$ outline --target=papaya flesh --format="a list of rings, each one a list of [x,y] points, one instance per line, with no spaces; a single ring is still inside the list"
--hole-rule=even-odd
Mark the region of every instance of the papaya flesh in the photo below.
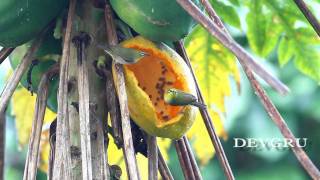
[[[196,96],[196,92],[194,82],[187,66],[181,57],[173,50],[163,43],[155,43],[140,36],[133,38],[120,43],[123,47],[136,49],[147,53],[148,55],[144,57],[135,64],[124,65],[126,90],[128,98],[128,104],[131,117],[135,123],[149,134],[160,137],[175,139],[182,137],[190,128],[195,120],[196,108],[190,105],[184,106],[172,106],[164,102],[164,93],[171,88],[175,88],[187,92]]]
[[[132,28],[141,35],[147,38],[152,40],[161,42],[168,41],[175,41],[183,38],[188,35],[191,30],[192,30],[196,23],[188,13],[174,0],[110,0],[112,6],[118,16]],[[200,7],[199,0],[193,0],[193,2]]]
[[[5,47],[15,47],[25,43],[30,40],[37,36],[40,31],[52,20],[60,13],[62,9],[66,7],[68,3],[68,0],[11,0],[1,0],[0,7],[0,12],[1,16],[0,21],[0,46]]]

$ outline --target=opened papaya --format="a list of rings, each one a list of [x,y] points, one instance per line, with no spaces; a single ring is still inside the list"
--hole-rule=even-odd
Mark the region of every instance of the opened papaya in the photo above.
[[[15,47],[27,42],[32,39],[52,20],[60,13],[63,8],[67,6],[68,2],[67,0],[54,0],[56,1],[48,0],[1,0],[0,7],[0,12],[1,16],[0,21],[0,46],[7,47]]]
[[[125,41],[121,44],[123,47],[136,49],[147,53],[147,55],[134,64],[124,65],[125,81],[128,100],[128,104],[131,118],[135,121],[135,123],[147,132],[152,135],[174,139],[178,139],[184,135],[192,125],[195,119],[196,112],[196,108],[190,105],[184,106],[172,106],[164,102],[164,93],[169,89],[174,88],[187,92],[196,96],[195,86],[189,70],[182,58],[173,50],[163,43],[155,43],[140,36],[133,38]]]
[[[114,0],[110,0],[112,6],[115,11],[119,17],[137,32],[143,36],[149,39],[162,42],[167,41],[175,41],[183,38],[188,35],[196,23],[188,13],[174,0]],[[199,0],[193,0],[194,3],[200,7]]]

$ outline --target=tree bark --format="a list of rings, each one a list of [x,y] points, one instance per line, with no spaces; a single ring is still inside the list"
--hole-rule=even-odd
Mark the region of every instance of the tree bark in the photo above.
[[[89,179],[109,179],[109,169],[107,165],[106,142],[107,142],[104,131],[105,124],[107,123],[107,108],[105,100],[105,86],[102,79],[96,72],[94,64],[102,54],[95,46],[105,37],[105,33],[103,17],[103,10],[94,8],[90,0],[78,1],[76,9],[77,9],[73,23],[71,38],[73,42],[70,46],[69,68],[68,77],[68,111],[70,131],[70,141],[71,161],[72,165],[71,169],[72,179],[83,179],[89,177]],[[82,60],[85,65],[88,91],[82,91],[82,97],[89,97],[89,101],[85,101],[85,106],[89,108],[89,124],[87,128],[90,130],[89,138],[86,138],[86,144],[90,144],[90,149],[83,149],[80,130],[80,124],[79,111],[83,112],[85,108],[79,108],[79,77],[84,74],[79,74],[79,64],[77,63],[79,51],[82,51]],[[87,34],[89,38],[86,46],[82,49],[77,48],[77,44],[74,41],[81,34]],[[89,175],[84,176],[83,170],[88,162],[84,163],[82,153],[85,153],[91,157],[85,159],[92,161],[88,163],[92,166],[87,171]],[[84,82],[81,80],[80,85]]]

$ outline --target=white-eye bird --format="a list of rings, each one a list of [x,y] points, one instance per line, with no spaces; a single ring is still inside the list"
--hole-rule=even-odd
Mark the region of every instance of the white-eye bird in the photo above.
[[[177,89],[171,88],[173,89],[169,89],[164,95],[164,101],[168,104],[169,104],[173,106],[181,106],[192,105],[204,109],[202,108],[206,108],[206,105],[197,101],[199,100],[193,95],[182,91]]]
[[[126,48],[119,45],[113,46],[106,46],[98,45],[98,47],[104,50],[107,54],[111,56],[111,57],[116,63],[123,64],[133,64],[138,62],[139,60],[147,55],[145,52],[130,48]]]

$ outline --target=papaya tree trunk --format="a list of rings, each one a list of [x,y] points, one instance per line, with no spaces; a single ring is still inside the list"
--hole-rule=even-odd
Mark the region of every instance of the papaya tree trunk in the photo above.
[[[105,93],[105,85],[101,77],[96,73],[95,64],[99,57],[99,51],[96,45],[105,38],[105,33],[103,17],[103,10],[98,9],[93,7],[91,1],[87,0],[77,1],[76,10],[72,23],[70,51],[68,62],[69,69],[67,74],[68,76],[68,115],[70,139],[71,163],[71,175],[72,179],[109,179],[109,173],[107,161],[106,147],[107,141],[103,127],[107,124],[107,109]]]

